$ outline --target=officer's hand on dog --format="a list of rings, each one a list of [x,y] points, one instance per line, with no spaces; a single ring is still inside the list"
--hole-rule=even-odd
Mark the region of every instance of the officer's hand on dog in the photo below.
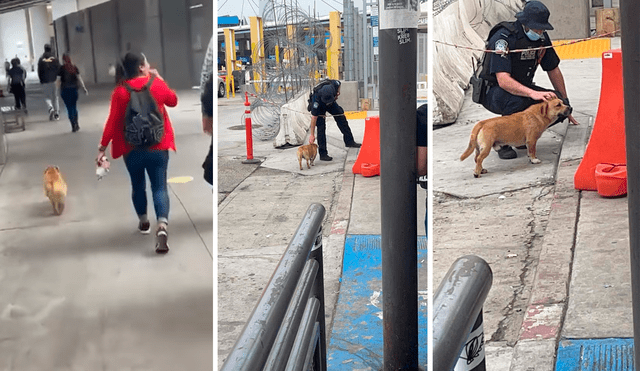
[[[530,96],[531,99],[538,101],[546,101],[554,99],[558,98],[557,97],[555,93],[547,91],[534,91]]]
[[[315,137],[312,133],[309,137],[309,144],[313,144],[315,141]]]

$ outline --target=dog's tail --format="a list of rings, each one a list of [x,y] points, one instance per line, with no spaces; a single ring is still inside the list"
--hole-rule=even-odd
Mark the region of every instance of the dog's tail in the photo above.
[[[482,128],[484,125],[484,121],[481,121],[474,126],[471,133],[469,143],[467,148],[464,153],[460,156],[460,161],[464,161],[467,157],[471,155],[476,148],[477,146],[477,137],[479,132]]]

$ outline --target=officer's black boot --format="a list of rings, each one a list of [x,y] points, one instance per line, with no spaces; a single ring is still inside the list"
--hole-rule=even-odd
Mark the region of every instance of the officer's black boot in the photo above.
[[[497,151],[500,159],[513,159],[517,158],[517,154],[515,150],[510,147],[512,146],[506,145],[505,146],[501,146],[501,148]]]

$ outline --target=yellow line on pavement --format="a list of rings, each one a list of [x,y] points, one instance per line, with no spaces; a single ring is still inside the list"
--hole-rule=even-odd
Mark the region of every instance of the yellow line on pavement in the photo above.
[[[193,180],[193,177],[189,176],[182,176],[180,177],[176,177],[170,178],[166,181],[169,183],[187,183]]]

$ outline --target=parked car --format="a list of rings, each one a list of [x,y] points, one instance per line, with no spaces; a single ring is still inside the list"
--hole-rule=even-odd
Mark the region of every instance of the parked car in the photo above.
[[[243,71],[233,71],[232,74],[235,91],[239,91],[241,85],[244,84]],[[227,71],[222,70],[218,70],[218,77],[222,79],[224,83],[226,83],[227,73]]]
[[[226,91],[225,82],[219,75],[218,77],[218,87],[217,89],[218,93],[218,97],[223,97],[226,95]]]

